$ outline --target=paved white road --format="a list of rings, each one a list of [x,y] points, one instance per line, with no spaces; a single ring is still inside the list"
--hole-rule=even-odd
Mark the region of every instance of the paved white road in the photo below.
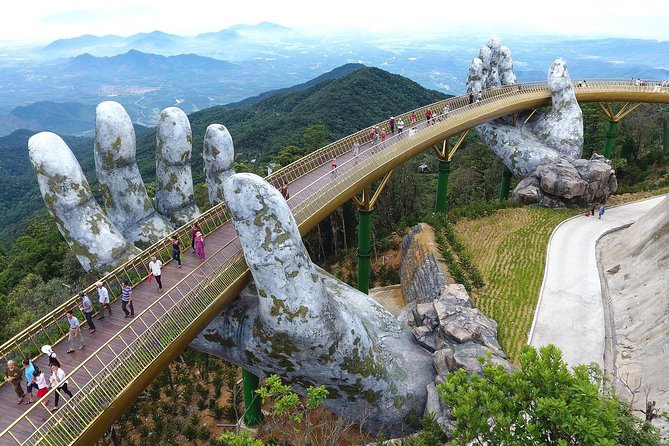
[[[595,250],[597,240],[607,232],[633,223],[662,200],[665,196],[659,196],[640,201],[607,209],[602,219],[586,217],[582,214],[564,221],[554,231],[549,241],[544,278],[528,343],[536,348],[552,343],[562,350],[564,359],[571,367],[581,363],[595,362],[603,366],[605,331],[604,312],[600,280]]]

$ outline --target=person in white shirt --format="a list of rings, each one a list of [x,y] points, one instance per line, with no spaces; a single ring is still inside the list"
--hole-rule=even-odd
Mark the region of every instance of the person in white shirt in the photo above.
[[[96,287],[98,291],[100,307],[100,317],[98,317],[98,320],[104,320],[104,313],[103,313],[105,306],[108,310],[108,313],[111,318],[112,312],[110,304],[109,295],[108,291],[102,282],[97,282]]]
[[[51,365],[51,375],[50,379],[51,387],[54,387],[56,389],[55,394],[55,403],[54,407],[51,411],[56,411],[58,408],[60,393],[61,390],[71,398],[73,396],[72,392],[68,389],[65,379],[66,374],[61,368],[54,364],[55,365]]]
[[[151,261],[148,265],[151,273],[155,279],[158,285],[158,290],[162,290],[161,272],[162,268],[162,263],[159,259],[158,261],[156,256],[152,256]]]

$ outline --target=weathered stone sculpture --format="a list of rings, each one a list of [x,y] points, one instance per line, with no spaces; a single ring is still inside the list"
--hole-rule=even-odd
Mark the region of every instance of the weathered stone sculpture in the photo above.
[[[165,108],[161,113],[156,135],[156,205],[158,212],[168,217],[176,226],[182,226],[200,215],[200,211],[194,203],[193,186],[191,167],[192,135],[190,124],[186,115],[183,111],[175,107]]]
[[[50,132],[42,132],[31,137],[29,141],[29,154],[45,204],[53,217],[61,233],[85,270],[103,270],[109,266],[121,263],[138,254],[139,250],[126,240],[124,236],[104,213],[96,201],[80,165],[67,145],[58,135]]]
[[[583,141],[583,119],[565,61],[558,58],[549,69],[548,84],[552,97],[552,107],[548,112],[535,114],[525,123],[524,117],[518,118],[515,124],[508,116],[475,127],[477,131],[487,145],[520,182],[513,193],[513,198],[527,204],[536,204],[549,207],[565,206],[569,207],[586,206],[604,202],[617,187],[615,174],[608,160],[596,154],[589,160],[581,160]],[[500,45],[496,39],[492,39],[480,51],[479,57],[472,61],[468,75],[467,91],[476,94],[483,89],[516,84],[516,79],[509,49]]]
[[[194,202],[190,163],[192,139],[190,125],[186,116],[181,110],[172,107],[163,110],[157,134],[156,167],[157,186],[156,199],[159,216],[147,194],[135,160],[136,146],[134,129],[127,113],[119,103],[107,101],[98,105],[96,110],[95,163],[106,210],[106,216],[96,202],[79,164],[63,140],[53,133],[42,132],[29,139],[29,153],[46,206],[56,221],[61,233],[77,256],[84,269],[105,272],[113,269],[139,252],[132,244],[143,247],[166,237],[173,229],[174,225],[181,225],[201,214]],[[220,138],[207,138],[206,143],[205,170],[214,172],[231,171],[233,154],[232,140],[223,144]]]
[[[156,213],[147,193],[136,162],[136,144],[134,128],[129,116],[123,107],[117,102],[107,101],[99,104],[96,109],[96,128],[94,158],[97,173],[107,214],[113,223],[131,243],[147,246],[170,233],[172,229],[168,221]]]
[[[205,173],[210,203],[213,205],[223,202],[223,189],[222,184],[228,177],[235,173],[232,167],[234,159],[234,150],[232,138],[226,127],[219,124],[212,124],[206,129],[203,146],[203,155],[205,167]]]
[[[326,406],[342,414],[344,407],[348,415],[362,419],[369,428],[377,431],[386,428],[395,432],[410,411],[421,415],[426,399],[426,386],[434,377],[431,355],[414,344],[408,331],[388,312],[371,298],[341,282],[313,264],[307,254],[293,216],[279,191],[259,177],[251,174],[235,174],[223,184],[225,199],[241,241],[257,290],[250,288],[234,302],[195,339],[194,346],[234,362],[261,376],[274,372],[303,389],[311,385],[325,384],[330,393]]]

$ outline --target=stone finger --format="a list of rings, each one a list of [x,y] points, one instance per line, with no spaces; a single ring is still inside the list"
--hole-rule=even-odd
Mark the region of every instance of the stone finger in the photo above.
[[[234,154],[234,148],[232,138],[226,127],[220,124],[213,124],[208,126],[205,135],[203,145],[203,152],[204,166],[210,201],[212,205],[216,205],[224,200],[223,187],[223,182],[235,172],[233,168]]]
[[[51,215],[55,220],[59,230],[85,270],[108,271],[136,255],[139,251],[125,239],[123,235],[106,216],[94,198],[87,180],[78,162],[65,142],[56,134],[49,132],[41,132],[31,137],[28,143],[29,155],[45,203]]]
[[[157,141],[156,156],[156,206],[159,213],[169,218],[174,224],[181,226],[198,217],[201,213],[194,201],[192,173],[191,169],[192,133],[189,121],[185,113],[175,106],[164,109],[161,113],[156,136]]]
[[[130,118],[125,110],[118,102],[106,101],[99,104],[96,109],[95,163],[107,214],[110,219],[123,233],[126,238],[132,242],[144,247],[166,237],[172,231],[169,222],[157,214],[147,193],[136,162],[136,151],[135,132]]]

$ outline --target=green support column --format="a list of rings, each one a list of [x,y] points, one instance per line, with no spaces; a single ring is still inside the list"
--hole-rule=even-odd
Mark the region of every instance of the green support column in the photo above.
[[[510,192],[510,188],[512,173],[508,168],[509,167],[504,166],[503,170],[502,179],[499,192],[499,201],[505,201],[509,199]]]
[[[263,421],[263,417],[261,409],[261,397],[254,392],[258,389],[259,383],[259,378],[245,369],[242,369],[242,373],[244,397],[245,408],[246,408],[243,419],[244,424],[248,427],[254,427],[258,425]]]
[[[669,117],[665,117],[663,124],[663,150],[665,154],[669,154]]]
[[[604,151],[604,157],[611,160],[611,155],[615,140],[619,123],[620,122],[609,120],[609,128],[606,135],[606,143]]]
[[[446,213],[447,209],[447,203],[448,183],[450,171],[450,161],[440,159],[438,166],[438,181],[436,203],[436,212]]]
[[[371,248],[371,231],[372,211],[364,210],[359,209],[358,214],[359,218],[358,237],[358,273],[357,278],[358,290],[366,294],[368,293],[369,287]]]

